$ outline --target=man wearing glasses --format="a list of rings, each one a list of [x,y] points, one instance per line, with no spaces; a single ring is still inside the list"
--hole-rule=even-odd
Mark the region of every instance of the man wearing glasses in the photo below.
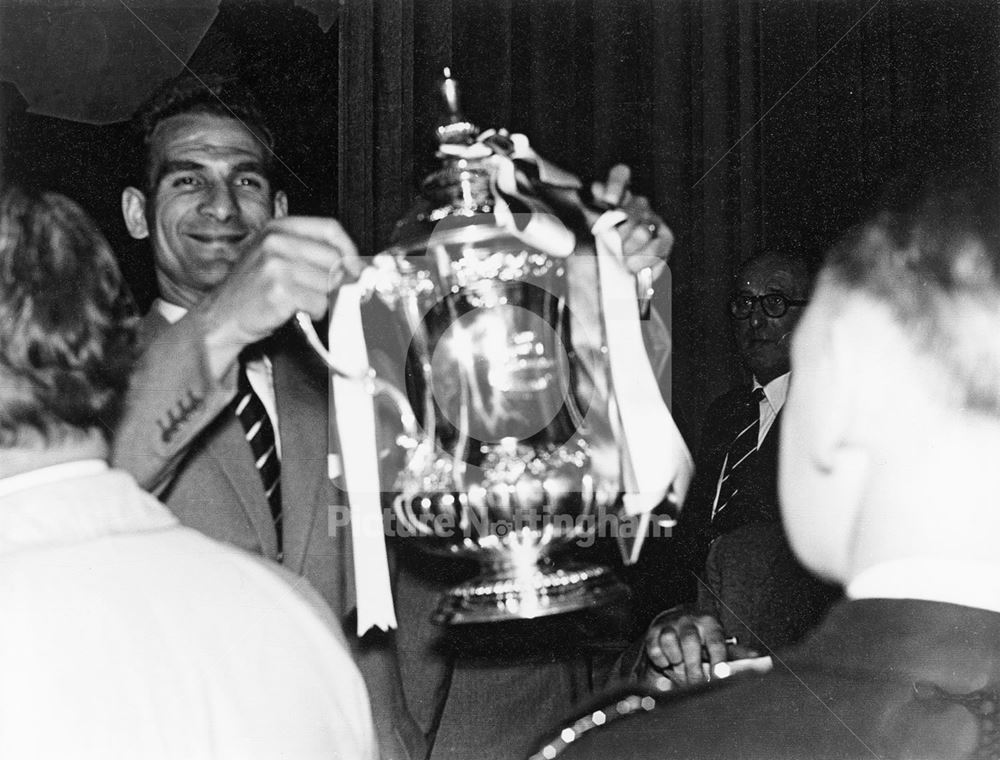
[[[741,360],[752,375],[751,383],[734,388],[713,402],[706,416],[696,474],[671,550],[677,565],[671,577],[682,604],[658,615],[645,636],[644,680],[662,685],[699,683],[705,679],[703,661],[712,666],[724,660],[764,653],[795,640],[814,624],[833,600],[835,592],[802,569],[788,547],[780,523],[777,494],[777,465],[780,413],[789,388],[790,338],[807,302],[811,276],[803,260],[780,253],[766,253],[747,262],[737,274],[727,308]]]

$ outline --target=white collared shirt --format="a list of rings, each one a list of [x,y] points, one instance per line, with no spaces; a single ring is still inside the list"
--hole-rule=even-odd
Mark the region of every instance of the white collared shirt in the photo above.
[[[101,473],[109,469],[106,461],[99,459],[82,459],[39,468],[0,479],[0,498],[25,489],[70,478],[81,477]]]
[[[166,507],[140,489],[131,476],[94,459],[51,466],[0,480],[5,491],[0,498],[0,735],[0,758],[181,758],[354,758],[374,760],[377,754],[366,690],[332,615],[292,589],[278,567],[182,526]]]
[[[274,432],[276,449],[280,459],[282,450],[273,377],[273,365],[269,357],[265,355],[260,359],[252,360],[246,364],[248,379],[252,388],[260,399],[271,422]],[[185,308],[158,298],[154,302],[153,307],[171,324],[175,323],[185,316],[187,312]]]
[[[758,439],[758,449],[771,428],[787,397],[790,378],[790,373],[786,373],[770,381],[767,385],[761,386],[754,378],[754,388],[763,387],[764,397],[760,403],[760,427]]]
[[[762,386],[754,377],[753,389],[763,388],[764,396],[759,403],[759,430],[757,446],[759,448],[772,427],[787,397],[790,378],[790,373],[786,373],[770,381],[767,385]],[[723,462],[719,473],[714,496],[712,514],[715,514],[723,478],[728,460],[728,454]]]
[[[862,571],[847,584],[846,595],[853,600],[873,598],[892,599],[913,599],[957,604],[1000,613],[1000,579],[993,564],[972,562],[959,557],[916,557],[880,563]]]

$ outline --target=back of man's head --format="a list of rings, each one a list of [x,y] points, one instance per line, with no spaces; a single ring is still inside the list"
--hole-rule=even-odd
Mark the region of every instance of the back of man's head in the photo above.
[[[55,193],[33,194],[11,187],[0,191],[0,448],[46,445],[98,429],[107,437],[115,421],[131,370],[135,337],[133,307],[110,248],[91,219],[72,201]]]
[[[239,121],[260,140],[264,147],[265,169],[269,174],[273,172],[275,139],[252,93],[238,80],[219,77],[197,77],[186,73],[162,83],[136,111],[131,123],[134,154],[128,183],[152,197],[155,190],[152,161],[153,138],[157,128],[164,120],[183,114],[207,114]]]
[[[979,412],[1000,419],[1000,203],[993,189],[954,184],[932,189],[911,209],[883,212],[872,222],[852,232],[830,251],[823,270],[828,285],[872,299],[886,307],[907,339],[909,350],[926,364],[927,372],[914,377],[915,382],[933,383],[933,394],[968,412]]]
[[[995,533],[1000,530],[999,510],[984,509],[1000,488],[996,452],[1000,447],[1000,201],[993,187],[964,187],[953,183],[931,189],[908,208],[886,211],[850,233],[829,252],[811,303],[799,326],[792,349],[793,380],[782,431],[780,490],[785,524],[800,558],[819,573],[846,582],[871,565],[912,557],[993,561]]]

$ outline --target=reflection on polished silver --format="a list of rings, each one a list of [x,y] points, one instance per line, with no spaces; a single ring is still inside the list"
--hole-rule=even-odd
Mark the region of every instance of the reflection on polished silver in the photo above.
[[[566,253],[572,250],[573,235],[551,216],[534,210],[520,218],[550,227],[553,239],[571,242],[561,257],[540,242],[527,242],[501,213],[514,213],[497,191],[498,151],[477,140],[478,131],[458,113],[457,90],[448,76],[442,89],[452,120],[438,129],[442,167],[424,181],[420,200],[395,226],[392,245],[375,258],[381,284],[375,291],[397,318],[407,350],[395,377],[410,402],[402,416],[416,421],[397,440],[406,454],[394,486],[393,515],[428,551],[478,560],[484,574],[447,592],[434,618],[439,622],[458,623],[538,617],[586,607],[623,596],[625,588],[606,567],[563,563],[555,555],[590,530],[584,518],[617,508],[622,490],[619,454],[609,417],[609,402],[593,375],[607,371],[603,365],[582,367],[571,343]]]
[[[454,623],[537,617],[572,610],[619,597],[624,588],[606,568],[586,565],[558,566],[550,556],[581,536],[581,518],[616,506],[621,488],[617,470],[596,464],[595,448],[606,458],[614,443],[609,427],[598,420],[599,398],[581,403],[569,344],[564,263],[511,237],[484,208],[487,177],[472,167],[457,177],[471,186],[458,197],[478,199],[472,209],[457,201],[452,213],[460,225],[447,215],[434,224],[421,205],[398,225],[396,245],[379,256],[381,268],[392,271],[393,286],[381,295],[403,322],[409,346],[404,375],[419,427],[398,439],[406,452],[405,463],[395,483],[394,516],[433,552],[478,559],[486,573],[449,591],[441,602],[435,620]],[[451,188],[436,175],[425,186],[427,204],[441,217],[441,190]]]
[[[636,290],[640,319],[645,320],[649,318],[652,299],[654,294],[652,268],[650,267],[643,267],[636,275]]]

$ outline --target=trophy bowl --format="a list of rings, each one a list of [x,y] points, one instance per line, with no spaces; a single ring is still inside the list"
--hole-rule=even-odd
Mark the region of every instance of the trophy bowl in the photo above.
[[[438,622],[457,623],[539,617],[592,606],[627,595],[627,589],[605,566],[559,562],[556,555],[592,531],[600,515],[615,510],[620,500],[620,462],[608,417],[608,399],[602,397],[592,376],[604,368],[582,365],[573,347],[566,260],[527,242],[496,216],[495,161],[492,156],[446,156],[444,167],[425,181],[421,200],[397,225],[392,245],[375,258],[381,275],[376,291],[403,328],[407,350],[393,387],[393,402],[403,410],[406,431],[398,440],[406,456],[393,486],[392,509],[398,533],[419,538],[428,551],[478,560],[483,574],[448,591],[434,616]],[[562,225],[553,216],[547,219],[558,233]]]

